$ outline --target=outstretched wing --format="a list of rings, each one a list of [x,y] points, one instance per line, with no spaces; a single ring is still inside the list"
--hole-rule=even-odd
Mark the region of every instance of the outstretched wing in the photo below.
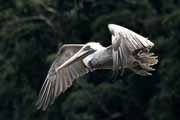
[[[89,71],[82,62],[83,57],[85,57],[86,56],[80,57],[80,58],[69,65],[65,67],[64,67],[60,70],[56,71],[57,67],[61,66],[63,63],[67,61],[75,55],[81,49],[83,45],[81,44],[68,44],[63,46],[58,50],[57,57],[53,63],[50,68],[47,76],[40,91],[38,100],[37,100],[36,104],[38,109],[42,108],[42,110],[46,110],[49,104],[52,104],[57,96],[58,96],[62,93],[68,88],[72,85],[73,80],[77,78],[82,75],[86,74]],[[89,53],[84,53],[87,54]]]
[[[118,25],[113,24],[109,24],[108,27],[110,31],[112,34],[112,38],[113,56],[113,70],[118,70],[119,66],[123,67],[122,68],[128,64],[128,59],[130,59],[130,54],[131,56],[134,51],[144,48],[150,48],[154,46],[154,43],[153,43],[146,38],[128,29]]]

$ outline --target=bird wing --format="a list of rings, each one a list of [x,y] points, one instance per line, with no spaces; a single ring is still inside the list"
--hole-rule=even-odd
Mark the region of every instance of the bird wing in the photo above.
[[[66,90],[71,86],[73,81],[77,78],[89,72],[89,71],[85,65],[83,64],[82,60],[85,56],[85,55],[83,55],[76,61],[72,63],[65,67],[64,67],[57,71],[56,70],[57,67],[62,65],[65,62],[72,57],[81,49],[83,45],[79,45],[68,44],[63,46],[58,50],[57,57],[51,66],[48,73],[46,78],[40,91],[38,101],[37,99],[36,105],[38,109],[42,108],[42,110],[46,110],[49,104],[52,104],[57,96],[58,96]],[[87,56],[89,54],[87,51],[86,56]]]
[[[118,70],[119,66],[119,64],[122,68],[128,64],[128,60],[130,56],[134,51],[145,48],[150,48],[154,46],[154,42],[153,44],[151,41],[144,37],[124,27],[118,25],[110,24],[108,25],[110,32],[111,30],[112,35],[112,39],[113,55],[113,70]]]

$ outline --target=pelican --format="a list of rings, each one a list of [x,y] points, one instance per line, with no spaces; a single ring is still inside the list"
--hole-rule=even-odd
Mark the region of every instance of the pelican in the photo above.
[[[94,71],[98,69],[104,69],[116,71],[126,69],[126,68],[131,70],[136,74],[144,76],[151,75],[151,71],[156,70],[151,67],[158,62],[157,58],[154,54],[149,51],[155,45],[151,41],[144,37],[124,27],[118,25],[112,24],[108,24],[109,31],[112,35],[111,40],[113,44],[107,47],[103,47],[100,43],[96,42],[90,42],[86,44],[66,44],[61,47],[58,52],[55,60],[51,66],[44,82],[40,91],[38,99],[36,103],[38,109],[46,110],[49,104],[53,104],[56,97],[57,97],[67,90],[72,85],[73,81],[81,76]]]

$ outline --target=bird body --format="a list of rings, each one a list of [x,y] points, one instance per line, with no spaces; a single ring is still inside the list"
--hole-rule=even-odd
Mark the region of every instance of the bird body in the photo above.
[[[91,50],[92,48],[94,51],[94,52],[83,59],[83,63],[86,64],[84,65],[91,69],[95,69],[90,65],[92,60],[93,60],[93,58],[97,57],[101,57],[102,55],[101,56],[101,51],[105,50],[107,48],[104,47],[100,44],[96,42],[91,42],[87,43],[87,46],[89,46]]]
[[[100,43],[94,42],[90,42],[86,44],[66,44],[61,47],[58,52],[56,59],[51,66],[47,76],[39,94],[39,97],[36,104],[39,110],[41,107],[44,111],[48,106],[48,105],[53,103],[56,97],[63,93],[65,91],[72,85],[73,81],[83,75],[98,69],[107,69],[111,70],[116,71],[128,68],[137,74],[144,76],[151,75],[150,71],[155,70],[151,66],[158,63],[157,57],[153,54],[148,51],[155,45],[146,38],[128,29],[118,25],[113,24],[109,24],[108,27],[112,35],[112,45],[107,47],[103,47]]]

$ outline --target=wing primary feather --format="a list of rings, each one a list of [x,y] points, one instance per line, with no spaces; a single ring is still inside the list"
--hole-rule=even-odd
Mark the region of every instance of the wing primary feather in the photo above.
[[[59,76],[61,75],[61,77],[59,77],[59,87],[57,96],[59,96],[63,90],[63,81],[67,79],[65,79],[66,74],[65,76],[65,71],[62,71],[62,76],[60,73]]]
[[[68,70],[68,68],[66,68],[66,72],[68,73],[67,78],[66,80],[63,80],[63,91],[61,92],[64,92],[66,90],[67,86],[67,82],[65,81],[71,80],[69,78],[70,76]]]
[[[58,96],[62,88],[61,85],[62,87],[62,83],[61,83],[63,79],[63,71],[60,71],[56,73],[57,77],[57,83],[55,83],[59,86],[58,87],[57,91],[56,96]]]
[[[53,86],[51,87],[53,87],[52,92],[51,98],[52,98],[50,101],[50,105],[53,103],[57,94],[58,84],[57,85],[57,80],[56,78],[53,82]]]
[[[44,101],[44,98],[46,94],[48,85],[49,83],[48,79],[47,79],[44,84],[44,88],[42,90],[42,95],[41,93],[37,102],[37,105],[41,106],[42,101]]]
[[[49,84],[49,80],[46,84],[47,87],[44,89],[45,92],[43,96],[41,96],[41,99],[39,104],[38,105],[41,109],[41,106],[44,111],[45,100],[48,92]]]
[[[42,110],[45,110],[50,102],[53,96],[52,97],[53,93],[53,82],[51,82],[49,83],[48,94],[47,93],[46,97],[44,104],[45,103],[44,105],[44,109]]]
[[[71,46],[66,45],[68,46],[63,46],[58,52],[56,59],[53,63],[50,68],[47,76],[45,80],[39,93],[39,95],[38,99],[36,103],[37,109],[41,109],[43,110],[47,109],[48,105],[53,103],[56,97],[58,96],[66,90],[71,86],[74,80],[83,75],[89,72],[89,69],[87,68],[86,67],[82,61],[88,54],[92,54],[93,51],[85,52],[86,53],[85,55],[83,54],[76,60],[78,61],[73,62],[60,70],[56,72],[55,69],[61,65],[75,54],[79,51],[82,46],[77,46],[69,45]]]
[[[71,80],[69,79],[66,80],[67,84],[68,89],[71,85]],[[72,74],[69,70],[69,75],[71,75],[71,79],[74,79],[71,74]]]
[[[44,95],[47,84],[48,80],[48,78],[46,78],[45,82],[44,82],[42,87],[40,91],[39,98],[38,100],[41,101],[43,95]]]
[[[56,79],[55,82],[55,87],[54,96],[57,96],[59,87],[59,79]],[[56,75],[57,77],[57,72]]]
[[[65,82],[68,78],[67,68],[65,68],[64,70],[65,76],[64,74],[64,79],[62,80],[61,78],[61,89],[60,93],[63,93],[65,88],[64,84],[64,80]]]

